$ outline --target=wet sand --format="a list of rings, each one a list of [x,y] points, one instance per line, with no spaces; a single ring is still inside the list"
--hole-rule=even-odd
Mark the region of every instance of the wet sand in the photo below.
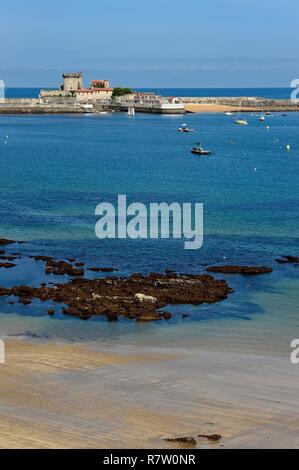
[[[0,365],[0,448],[174,448],[173,443],[164,442],[163,438],[216,433],[224,436],[219,444],[209,444],[203,439],[198,439],[199,447],[240,448],[252,448],[299,447],[299,411],[298,380],[299,366],[291,365],[288,355],[284,357],[270,354],[234,353],[220,350],[165,348],[144,348],[123,345],[71,344],[41,343],[9,339],[6,343],[6,365]]]

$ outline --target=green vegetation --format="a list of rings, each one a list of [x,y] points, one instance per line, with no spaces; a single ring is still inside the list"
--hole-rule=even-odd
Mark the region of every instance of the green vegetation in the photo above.
[[[126,88],[116,87],[113,91],[112,98],[118,97],[121,96],[132,93],[132,90],[130,88]]]

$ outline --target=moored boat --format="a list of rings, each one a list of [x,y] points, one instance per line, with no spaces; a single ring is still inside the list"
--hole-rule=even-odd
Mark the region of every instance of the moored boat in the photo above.
[[[192,148],[191,153],[199,155],[211,155],[212,152],[208,150],[206,150],[202,148],[200,143],[198,143]]]
[[[178,131],[183,133],[186,132],[193,132],[193,129],[189,129],[187,126],[187,124],[182,124],[182,125],[178,130]]]
[[[238,119],[236,119],[235,123],[238,125],[248,125],[248,121],[246,119],[240,118]]]

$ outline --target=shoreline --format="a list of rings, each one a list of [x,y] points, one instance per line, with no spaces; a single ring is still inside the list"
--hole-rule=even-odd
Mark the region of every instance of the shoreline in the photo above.
[[[201,113],[209,113],[242,112],[246,113],[255,112],[259,113],[272,112],[299,112],[299,105],[290,100],[270,99],[247,97],[231,97],[227,98],[219,97],[210,98],[206,97],[176,97],[182,108],[178,109],[166,107],[162,107],[150,104],[146,105],[135,104],[135,109],[136,113],[156,114],[168,114]],[[93,110],[85,109],[83,105],[76,101],[60,103],[55,101],[47,103],[40,99],[34,98],[12,98],[0,101],[0,115],[37,115],[52,114],[56,115],[69,114],[100,114],[104,112],[115,112],[128,113],[128,105],[114,102],[93,102]]]
[[[198,448],[249,448],[298,447],[299,413],[295,411],[298,407],[296,370],[287,357],[276,357],[268,354],[232,353],[220,350],[201,349],[183,350],[179,348],[146,348],[127,346],[121,343],[117,346],[47,343],[11,339],[6,342],[6,364],[0,367],[0,415],[1,419],[0,448],[175,448],[182,449],[187,447],[167,442],[163,439],[202,434],[219,434],[223,437],[219,443],[209,443],[204,439],[198,439]]]

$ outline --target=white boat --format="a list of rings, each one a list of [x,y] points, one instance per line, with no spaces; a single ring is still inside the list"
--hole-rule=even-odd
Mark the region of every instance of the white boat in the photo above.
[[[266,118],[265,117],[264,115],[261,115],[259,119],[260,122],[264,122]]]
[[[135,108],[133,107],[129,108],[128,109],[128,117],[134,117],[135,115]]]
[[[224,115],[229,116],[231,116],[235,113],[228,111],[224,113],[226,114]]]
[[[248,125],[248,121],[245,118],[241,117],[240,112],[239,110],[236,116],[235,123],[235,124],[240,125],[246,125],[244,126]],[[241,100],[239,106],[241,109]]]
[[[187,124],[182,124],[182,125],[178,130],[178,131],[183,133],[184,132],[193,132],[193,129],[189,129],[187,126]]]

